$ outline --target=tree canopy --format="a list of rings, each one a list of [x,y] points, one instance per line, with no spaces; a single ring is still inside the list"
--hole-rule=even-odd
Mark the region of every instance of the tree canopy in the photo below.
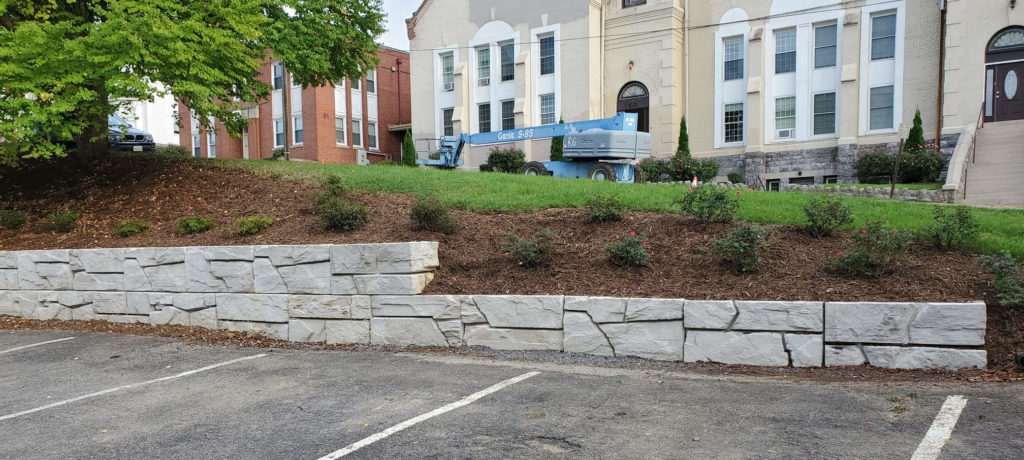
[[[307,86],[326,85],[346,77],[356,79],[378,64],[376,38],[384,32],[381,0],[0,0],[0,165],[15,165],[23,158],[48,157],[64,154],[64,146],[75,141],[82,150],[100,151],[107,145],[107,116],[117,109],[110,102],[127,98],[146,100],[167,91],[190,108],[203,126],[208,127],[211,116],[221,121],[236,136],[248,121],[236,110],[260,102],[270,95],[270,83],[260,79],[260,69],[271,59],[281,61],[297,84]]]

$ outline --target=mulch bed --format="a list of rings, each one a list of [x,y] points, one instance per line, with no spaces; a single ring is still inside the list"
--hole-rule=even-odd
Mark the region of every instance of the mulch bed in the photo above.
[[[879,279],[850,279],[826,273],[824,265],[849,244],[846,234],[824,239],[811,239],[792,226],[775,226],[760,272],[740,276],[720,266],[711,251],[712,240],[740,224],[704,224],[676,214],[634,212],[621,222],[598,224],[589,222],[587,210],[553,209],[530,213],[476,213],[455,211],[460,230],[453,236],[412,229],[407,213],[415,198],[401,194],[352,193],[369,207],[370,223],[358,232],[334,233],[322,230],[312,207],[317,185],[198,166],[187,162],[122,157],[92,162],[63,161],[38,164],[18,170],[0,170],[0,208],[16,208],[29,214],[29,224],[19,232],[0,229],[0,250],[114,247],[395,242],[428,240],[440,242],[441,267],[427,294],[555,294],[630,297],[663,297],[695,299],[953,302],[983,300],[995,305],[989,293],[992,278],[980,269],[976,254],[942,251],[918,245],[909,260],[893,274]],[[557,254],[551,267],[536,269],[519,268],[500,247],[510,230],[526,236],[545,226],[558,234]],[[990,306],[989,335],[990,365],[1011,370],[1013,351],[1024,351],[1024,323],[1021,313]],[[609,265],[603,247],[634,230],[648,238],[651,252],[648,267],[627,269]],[[55,234],[47,224],[46,215],[66,205],[84,212],[78,228],[70,234]],[[259,214],[278,218],[270,228],[252,237],[238,237],[231,233],[236,219]],[[187,216],[215,217],[220,225],[205,233],[183,237],[176,234],[176,219]],[[150,230],[127,239],[115,236],[114,227],[123,219],[144,219],[154,223]]]

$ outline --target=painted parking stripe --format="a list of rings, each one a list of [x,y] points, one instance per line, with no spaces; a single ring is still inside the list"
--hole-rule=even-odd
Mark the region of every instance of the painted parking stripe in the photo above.
[[[173,375],[142,382],[125,385],[96,392],[57,402],[43,406],[11,414],[0,416],[0,421],[11,419],[41,411],[61,406],[75,402],[129,389],[180,378],[221,367],[249,360],[265,357],[268,354],[260,354],[236,359]]]
[[[949,439],[962,411],[968,402],[964,396],[954,395],[948,397],[944,403],[927,433],[912,456],[912,460],[932,460],[937,459],[943,447]]]
[[[10,353],[21,350],[39,346],[54,343],[75,339],[75,337],[67,337],[64,338],[47,341],[26,345],[0,351],[0,355]]]
[[[386,438],[405,429],[432,418],[464,406],[509,386],[539,374],[539,372],[529,372],[519,376],[503,381],[469,396],[459,401],[446,405],[434,410],[405,421],[320,458],[319,460],[334,460],[356,451],[361,448]]]

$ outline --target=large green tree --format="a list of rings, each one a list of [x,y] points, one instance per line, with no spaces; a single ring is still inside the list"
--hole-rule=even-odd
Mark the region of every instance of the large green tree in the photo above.
[[[299,85],[324,85],[344,78],[358,78],[378,64],[376,39],[383,31],[380,0],[0,0],[0,165],[15,165],[23,158],[48,157],[64,154],[64,145],[74,142],[83,153],[98,154],[107,149],[107,116],[116,110],[111,102],[125,98],[149,99],[167,90],[190,109],[205,127],[212,116],[219,120],[236,136],[248,121],[235,110],[264,100],[271,92],[270,82],[260,81],[260,70],[269,59],[280,60]]]

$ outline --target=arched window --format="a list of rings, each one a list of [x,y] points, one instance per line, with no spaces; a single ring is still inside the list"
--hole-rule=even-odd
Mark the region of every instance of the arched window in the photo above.
[[[621,88],[618,96],[617,105],[617,111],[621,112],[634,113],[638,115],[638,131],[645,132],[649,132],[649,92],[646,86],[639,82],[634,81],[628,83]]]
[[[999,52],[1017,49],[1024,48],[1024,27],[1011,27],[1002,31],[994,36],[990,43],[988,52]]]

